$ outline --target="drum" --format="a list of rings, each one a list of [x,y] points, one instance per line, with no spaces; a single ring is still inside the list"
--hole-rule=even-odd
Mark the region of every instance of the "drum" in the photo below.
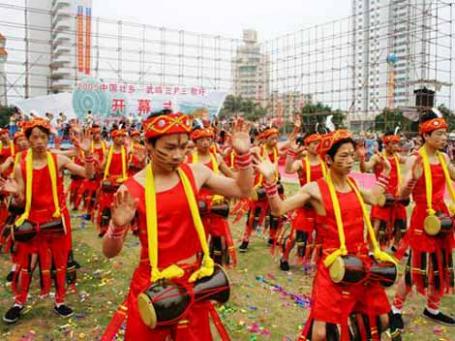
[[[159,280],[138,296],[138,307],[140,315],[144,323],[151,329],[162,326],[166,326],[176,324],[185,314],[193,302],[210,301],[216,301],[220,303],[224,303],[228,301],[230,294],[230,288],[228,276],[219,265],[215,265],[214,273],[211,276],[200,279],[193,283],[182,284],[171,280]],[[192,288],[187,287],[192,285]]]
[[[363,263],[361,259],[355,256],[351,255],[347,255],[338,257],[332,264],[329,269],[329,273],[330,277],[334,283],[356,283],[360,281],[366,277],[366,272]]]
[[[229,214],[229,205],[227,202],[223,202],[219,204],[213,205],[211,205],[207,204],[207,202],[203,200],[199,200],[198,203],[199,211],[201,216],[204,216],[210,213],[215,214],[224,218],[228,218]]]
[[[369,278],[380,282],[382,286],[387,287],[392,286],[395,282],[397,278],[397,268],[395,264],[390,262],[382,262],[378,263],[375,260],[369,270]]]
[[[17,241],[22,242],[26,242],[30,240],[36,236],[36,231],[35,227],[33,223],[27,220],[25,220],[23,224],[14,228],[14,234],[13,232],[14,240]]]
[[[389,193],[385,193],[379,200],[379,206],[384,207],[391,207],[397,204],[397,203],[402,205],[404,206],[408,206],[410,202],[410,198],[398,198]]]
[[[45,234],[53,235],[57,235],[64,234],[65,231],[62,219],[58,219],[42,224],[38,225],[28,220],[25,220],[24,223],[19,226],[14,228],[14,233],[13,233],[15,241],[26,242],[30,240],[36,236],[39,232]]]
[[[424,220],[424,232],[431,236],[435,236],[441,234],[446,234],[452,231],[453,225],[453,219],[445,214],[441,212],[437,212],[435,215],[431,215],[427,216]]]
[[[39,229],[41,233],[50,234],[61,235],[65,233],[65,231],[64,224],[62,219],[57,219],[47,223],[39,225]]]
[[[103,180],[101,186],[101,190],[106,193],[115,193],[118,189],[120,186],[120,184],[116,182],[114,182],[107,180]]]
[[[83,180],[86,178],[77,175],[71,174],[70,176],[71,180],[76,180],[74,181]]]

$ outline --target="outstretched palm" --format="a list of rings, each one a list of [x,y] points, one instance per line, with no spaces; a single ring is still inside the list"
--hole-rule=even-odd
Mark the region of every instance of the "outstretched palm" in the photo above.
[[[18,194],[19,192],[19,188],[18,184],[14,179],[8,178],[9,179],[0,178],[0,191],[4,191],[13,194]]]
[[[124,226],[128,224],[133,220],[136,210],[137,203],[134,199],[129,193],[129,192],[125,190],[121,190],[115,194],[113,203],[111,207],[111,213],[112,221],[115,226]]]
[[[238,154],[242,154],[247,153],[250,149],[251,145],[249,133],[250,128],[250,124],[246,122],[242,119],[238,119],[235,123],[232,132],[232,145],[234,149]]]
[[[268,181],[272,181],[275,179],[276,169],[276,165],[273,164],[267,156],[265,159],[261,159],[257,157],[256,156],[253,160],[255,170],[262,174],[264,178]]]

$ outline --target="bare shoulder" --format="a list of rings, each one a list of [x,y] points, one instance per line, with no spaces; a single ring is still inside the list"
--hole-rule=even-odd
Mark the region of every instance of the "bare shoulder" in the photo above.
[[[192,164],[188,164],[188,165],[192,172],[198,186],[198,188],[202,187],[205,184],[211,173],[211,171],[208,167],[203,164],[198,162],[199,163]]]

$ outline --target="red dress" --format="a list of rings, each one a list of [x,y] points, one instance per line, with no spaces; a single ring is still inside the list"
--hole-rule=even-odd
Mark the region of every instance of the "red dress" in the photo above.
[[[131,177],[125,184],[130,194],[138,200],[137,213],[137,228],[141,245],[140,262],[133,275],[127,301],[128,313],[125,340],[166,340],[167,336],[177,341],[198,340],[212,340],[209,322],[208,303],[197,303],[190,307],[188,314],[183,318],[189,323],[153,329],[148,328],[142,321],[137,308],[137,296],[151,285],[151,271],[149,259],[145,207],[144,187]],[[180,181],[176,186],[168,190],[156,194],[156,198],[158,217],[158,265],[161,270],[170,265],[189,258],[201,252],[201,248],[198,236],[194,226],[187,199],[184,193],[183,186]],[[181,166],[193,186],[194,193],[197,193],[195,182],[191,169],[186,165]],[[191,270],[187,274],[198,267],[198,264],[189,264]]]
[[[384,290],[378,282],[363,282],[351,284],[336,284],[330,278],[328,269],[322,263],[329,254],[339,248],[340,244],[333,206],[330,196],[328,186],[324,179],[319,179],[317,183],[319,187],[326,212],[326,216],[317,216],[317,233],[322,239],[323,258],[318,261],[316,274],[313,285],[311,313],[303,334],[309,332],[310,325],[315,320],[341,325],[341,340],[349,340],[348,323],[349,314],[357,312],[368,315],[371,321],[376,321],[376,316],[388,313],[390,308],[387,296]],[[364,220],[361,207],[354,191],[344,193],[336,192],[339,201],[344,228],[348,253],[361,258],[366,268],[371,264],[371,260],[368,256],[368,245],[364,237]]]

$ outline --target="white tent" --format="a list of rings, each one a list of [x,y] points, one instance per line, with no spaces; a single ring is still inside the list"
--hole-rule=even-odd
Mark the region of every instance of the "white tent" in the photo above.
[[[77,118],[77,116],[74,112],[72,102],[72,93],[59,93],[61,94],[56,94],[36,97],[23,100],[19,100],[11,104],[18,107],[21,112],[27,115],[32,111],[37,112],[35,113],[41,117],[44,117],[46,112],[52,113],[56,118],[60,111],[64,113],[67,119]]]

